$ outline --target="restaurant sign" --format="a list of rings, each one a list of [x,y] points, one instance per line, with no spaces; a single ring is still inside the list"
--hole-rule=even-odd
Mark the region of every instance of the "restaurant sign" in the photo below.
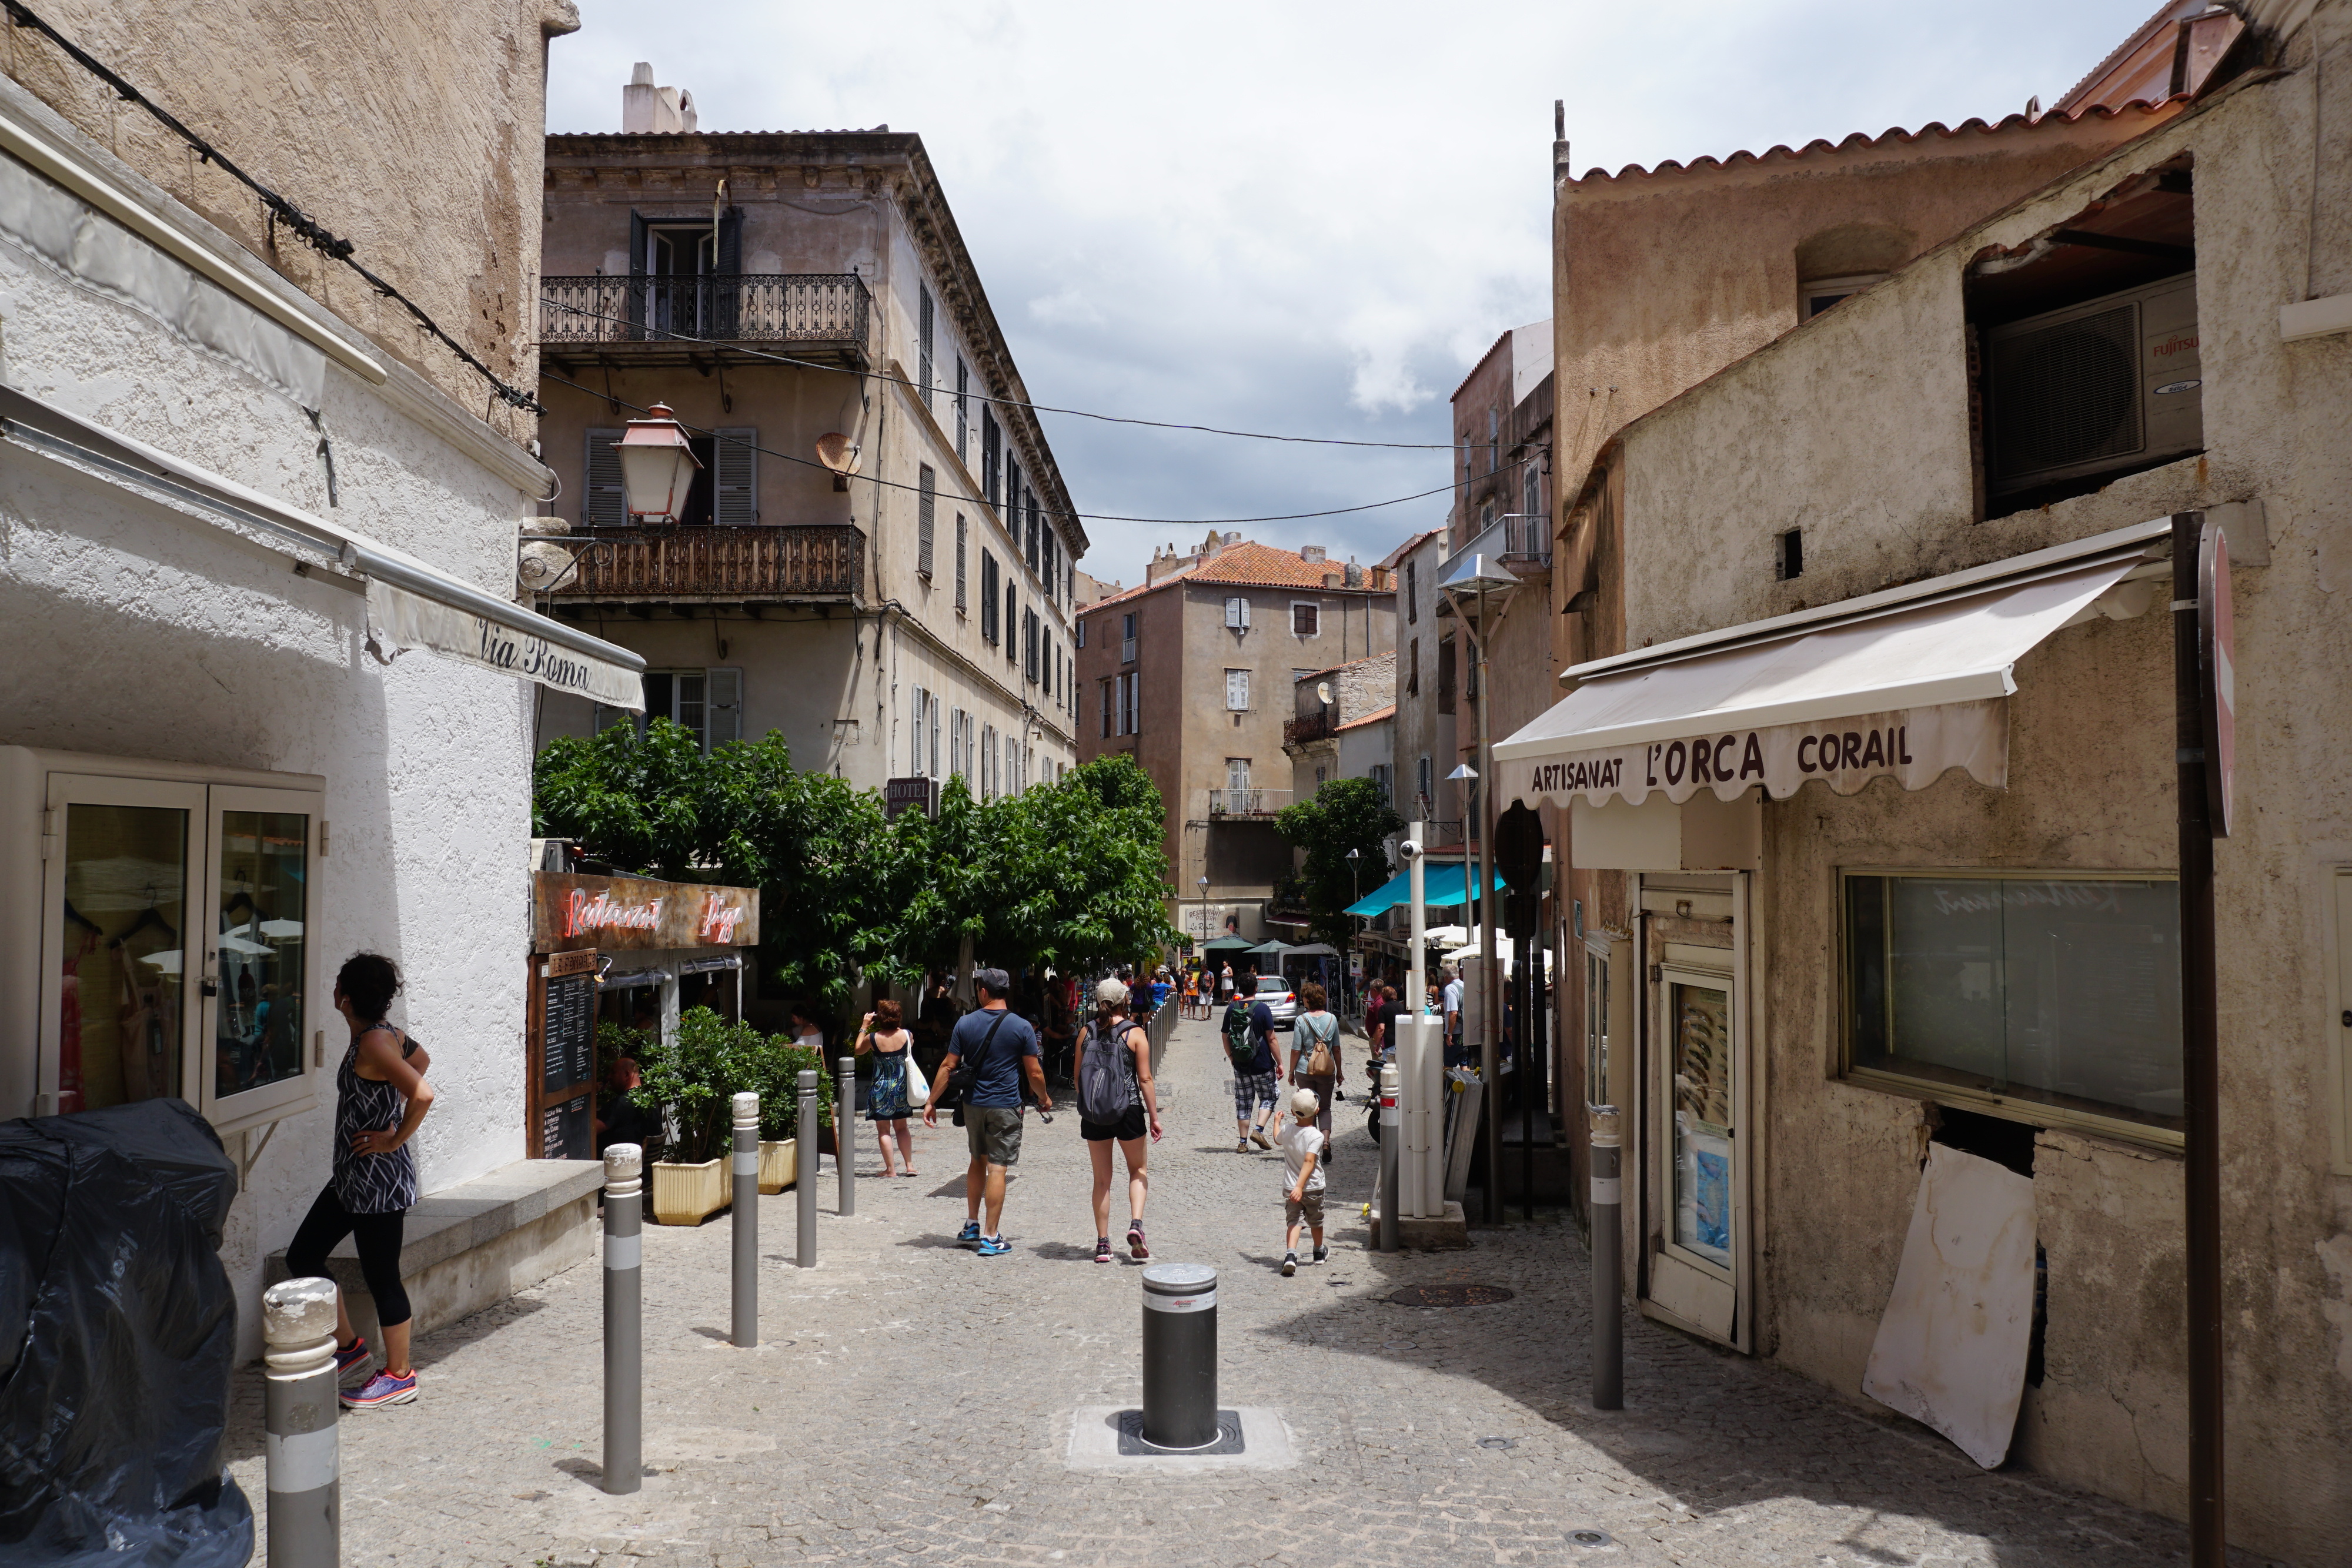
[[[545,953],[593,946],[603,949],[664,949],[756,945],[759,938],[759,894],[757,889],[635,878],[534,873],[533,951]]]
[[[1578,797],[1597,807],[1614,795],[1637,805],[1656,790],[1679,804],[1704,788],[1727,802],[1760,784],[1773,798],[1786,798],[1817,779],[1839,795],[1853,795],[1877,776],[1894,777],[1907,789],[1921,789],[1955,767],[1993,789],[2006,787],[2006,699],[1947,704],[1797,724],[1705,733],[1599,750],[1518,759],[1505,766],[1502,799],[1568,804]]]

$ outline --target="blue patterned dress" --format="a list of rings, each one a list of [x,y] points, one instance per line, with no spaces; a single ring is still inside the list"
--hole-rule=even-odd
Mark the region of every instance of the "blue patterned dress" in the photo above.
[[[905,1119],[911,1114],[908,1074],[912,1068],[911,1037],[901,1030],[900,1036],[907,1042],[895,1051],[885,1051],[876,1043],[877,1066],[868,1094],[868,1119],[879,1122]]]

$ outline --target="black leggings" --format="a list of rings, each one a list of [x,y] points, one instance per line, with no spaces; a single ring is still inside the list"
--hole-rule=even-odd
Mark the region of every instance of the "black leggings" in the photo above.
[[[411,1318],[411,1306],[399,1272],[405,1209],[378,1214],[351,1214],[331,1186],[322,1189],[288,1247],[286,1257],[290,1278],[329,1277],[328,1255],[347,1236],[353,1238],[362,1275],[374,1301],[381,1326],[398,1326]]]

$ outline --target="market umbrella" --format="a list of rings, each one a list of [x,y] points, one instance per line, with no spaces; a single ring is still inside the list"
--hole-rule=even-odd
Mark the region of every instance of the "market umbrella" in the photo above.
[[[1237,936],[1223,936],[1200,944],[1200,950],[1204,954],[1222,952],[1239,953],[1253,951],[1253,946],[1247,939]]]

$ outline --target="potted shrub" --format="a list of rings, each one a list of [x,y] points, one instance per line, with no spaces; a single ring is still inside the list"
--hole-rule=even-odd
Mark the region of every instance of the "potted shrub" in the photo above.
[[[642,1046],[640,1103],[662,1109],[671,1131],[661,1160],[649,1166],[652,1218],[663,1224],[697,1224],[730,1205],[731,1187],[725,1157],[731,1137],[731,1095],[740,1090],[759,1088],[761,1036],[744,1026],[729,1022],[708,1008],[696,1008],[682,1015],[673,1040],[652,1040]]]
[[[757,1054],[759,1067],[757,1078],[750,1086],[761,1094],[760,1191],[772,1194],[784,1190],[797,1180],[798,1073],[812,1068],[819,1072],[817,1103],[820,1128],[832,1128],[834,1088],[820,1051],[794,1045],[786,1036],[779,1035],[762,1041]]]

